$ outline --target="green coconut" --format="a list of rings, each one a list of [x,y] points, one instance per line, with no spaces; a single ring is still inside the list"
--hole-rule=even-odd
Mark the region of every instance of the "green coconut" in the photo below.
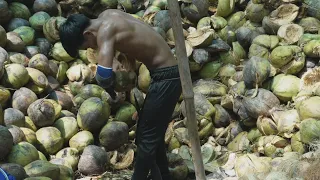
[[[309,41],[303,48],[303,52],[309,57],[313,57],[318,58],[320,57],[320,40],[313,40]]]
[[[30,26],[30,24],[28,20],[21,18],[12,18],[8,23],[6,27],[7,32],[8,31],[12,31],[17,28],[21,26]]]
[[[14,18],[22,18],[28,20],[30,18],[31,14],[31,13],[27,6],[21,3],[17,2],[12,2],[11,4],[10,2],[9,8],[11,11]]]
[[[248,133],[246,132],[242,132],[238,134],[233,140],[233,141],[230,142],[227,147],[228,149],[229,150],[234,152],[239,151],[246,151],[249,146],[249,140],[247,136],[248,136]]]
[[[260,131],[258,131],[260,130],[256,128],[253,128],[248,132],[247,136],[248,140],[253,143],[259,139],[262,135]]]
[[[38,12],[45,12],[52,16],[53,16],[57,15],[58,11],[58,6],[56,1],[54,0],[35,0],[33,4],[33,11],[37,13]]]
[[[50,53],[50,54],[55,60],[60,61],[69,62],[75,59],[68,54],[67,53],[63,47],[61,43],[62,42],[58,42],[56,43],[55,43]]]
[[[78,65],[70,66],[66,73],[69,80],[69,81],[73,82],[76,81],[81,82],[79,81],[90,82],[93,78],[93,73],[91,69],[87,65],[83,64],[76,64]],[[121,75],[119,78],[121,79]]]
[[[270,73],[270,64],[268,60],[266,59],[254,56],[253,55],[245,64],[243,71],[243,77],[245,84],[247,88],[251,88],[261,86],[264,81],[269,77]]]
[[[59,91],[53,91],[51,92],[49,97],[54,100],[60,104],[62,109],[67,110],[71,110],[72,106],[73,108],[73,103],[71,97],[66,93]]]
[[[36,133],[36,135],[38,142],[39,149],[46,154],[52,155],[56,153],[63,148],[63,139],[61,135],[61,133],[57,128],[53,127],[42,127],[44,128],[40,128]]]
[[[66,62],[60,61],[62,62],[59,62],[57,66],[58,66],[57,73],[55,75],[56,78],[59,83],[63,83],[67,78],[67,77],[66,73],[68,69],[68,64]]]
[[[39,159],[39,155],[37,149],[31,144],[27,142],[21,142],[13,146],[12,150],[8,156],[8,162],[10,163],[14,163],[24,166],[30,163]]]
[[[49,55],[50,49],[51,51],[52,44],[45,38],[36,38],[35,40],[35,44],[38,48],[39,46],[40,53],[48,57]]]
[[[60,170],[58,165],[53,164],[47,161],[41,160],[36,160],[25,166],[24,168],[26,172],[29,177],[38,177],[42,176],[47,177],[53,179],[59,179],[60,174]]]
[[[103,101],[99,98],[95,97],[91,97],[83,102],[79,109],[77,116],[77,121],[80,128],[85,130],[92,131],[92,132],[100,129],[108,120],[110,113],[110,107],[108,103],[104,101]]]
[[[71,166],[74,171],[75,169],[76,171],[77,167],[80,157],[79,151],[75,148],[65,148],[61,150],[56,154],[56,158],[62,158],[66,160]]]
[[[205,18],[201,18],[197,24],[197,29],[200,29],[207,26],[211,27],[212,21],[211,17],[203,17]]]
[[[230,26],[226,25],[228,26],[226,26],[220,30],[218,32],[219,37],[228,44],[231,45],[233,41],[234,42],[237,41],[236,36],[235,30]]]
[[[266,135],[274,135],[278,134],[278,132],[277,125],[273,119],[267,117],[261,116],[259,116],[257,120],[257,127],[261,133],[261,134]]]
[[[298,111],[300,116],[301,121],[302,121],[309,118],[313,118],[320,119],[320,113],[318,108],[319,106],[320,101],[320,97],[318,96],[315,96],[308,98],[302,101],[300,105],[297,108]]]
[[[34,131],[28,128],[22,127],[20,127],[20,128],[24,134],[25,136],[26,141],[35,146],[37,142],[36,135]]]
[[[236,66],[231,64],[228,64],[222,67],[221,68],[219,72],[219,77],[221,78],[221,82],[226,85],[228,85],[228,83],[229,79],[233,77],[236,73]]]
[[[30,129],[34,131],[38,131],[36,130],[38,129],[32,120],[27,116],[25,116],[25,127]]]
[[[243,26],[246,21],[245,14],[245,12],[241,11],[237,11],[237,12],[228,17],[227,22],[228,20],[228,25],[231,27],[235,29],[237,29],[242,26]]]
[[[13,143],[16,144],[20,143],[21,142],[26,141],[26,138],[22,130],[18,127],[14,125],[7,125],[8,130],[9,130],[13,137]]]
[[[126,12],[131,13],[135,13],[139,11],[139,8],[140,10],[143,6],[143,1],[126,0],[125,0],[118,0],[119,5],[120,5],[124,8]]]
[[[7,40],[6,32],[4,28],[0,25],[0,47],[5,47]]]
[[[0,105],[4,107],[6,106],[8,101],[11,97],[11,94],[9,90],[1,86],[0,87]]]
[[[250,2],[249,2],[246,8],[245,12],[246,14],[246,18],[252,22],[258,23],[262,22],[263,18],[268,15],[269,15],[270,11],[268,9],[264,8],[264,5],[262,4],[257,4]]]
[[[59,179],[62,180],[71,180],[75,179],[75,175],[73,170],[72,169],[72,168],[62,165],[58,165],[60,170],[60,175]]]
[[[278,46],[271,52],[270,59],[270,63],[276,68],[281,68],[290,62],[293,58],[296,52],[300,50],[300,52],[301,52],[300,48],[297,46]]]
[[[1,104],[0,105],[0,125],[4,125],[4,114]]]
[[[219,60],[225,64],[230,64],[239,65],[244,58],[246,58],[246,53],[242,46],[241,46],[239,42],[232,42],[232,51],[225,52],[221,52],[220,55]]]
[[[316,119],[311,118],[307,118],[302,121],[300,125],[300,131],[301,140],[303,143],[310,144],[315,143],[313,142],[319,140],[320,136],[319,130],[320,126],[320,121]]]
[[[231,118],[228,112],[219,104],[215,104],[214,107],[215,108],[214,123],[215,127],[219,128],[223,127],[227,127],[230,123]]]
[[[50,71],[49,62],[48,58],[45,55],[41,54],[37,54],[34,56],[29,60],[28,67],[36,69],[40,71],[46,75],[49,75]]]
[[[59,16],[55,17],[52,17],[48,20],[47,20],[43,26],[43,32],[46,39],[51,43],[55,43],[60,40],[59,33],[59,29],[62,24],[66,21],[66,18]],[[62,50],[59,50],[59,52],[56,48],[57,51],[53,51],[57,54],[55,55],[58,56],[60,51],[61,52],[64,53],[60,55],[63,57],[67,57],[70,58],[68,54],[66,54],[66,52]],[[61,44],[57,46],[59,46],[62,44],[59,42]],[[58,49],[61,48],[60,46]]]
[[[296,152],[300,153],[302,154],[306,152],[306,146],[302,143],[301,139],[301,135],[300,132],[298,132],[294,134],[291,139],[291,146],[293,151]]]
[[[307,11],[308,15],[309,15],[318,19],[320,19],[320,15],[319,11],[320,7],[318,2],[314,0],[305,0],[304,2],[307,4],[309,8],[307,8]]]
[[[69,141],[69,146],[76,149],[80,152],[82,152],[86,146],[91,145],[94,143],[94,138],[91,132],[89,131],[84,131],[86,130],[78,132],[76,135],[74,135]]]
[[[128,141],[129,131],[128,125],[126,123],[122,122],[113,121],[108,123],[101,129],[99,136],[99,141],[102,146],[105,147],[106,151],[112,151],[117,149],[123,145]]]
[[[249,50],[248,57],[250,58],[255,56],[258,57],[266,59],[268,59],[270,55],[270,53],[268,49],[264,47],[253,43],[250,47]]]
[[[279,99],[280,100],[284,102],[288,102],[289,101],[298,94],[299,90],[300,83],[300,79],[298,77],[291,75],[280,74],[276,76],[275,76],[272,81],[271,84],[271,90]]]
[[[24,127],[25,125],[25,117],[24,115],[20,110],[12,108],[8,108],[4,110],[4,123],[6,126],[10,125],[14,125],[20,127]]]
[[[0,167],[2,169],[8,173],[9,174],[15,177],[15,179],[19,180],[23,180],[23,179],[27,178],[27,175],[23,167],[23,166],[20,165],[15,163],[4,163],[6,164],[1,164]]]
[[[41,53],[40,52],[40,48],[37,46],[32,45],[30,46],[26,46],[23,52],[29,59],[36,55],[37,54]]]
[[[178,154],[168,153],[167,155],[169,166],[169,170],[171,177],[173,177],[175,179],[180,179],[178,180],[186,179],[188,175],[189,171],[187,164],[185,162]]]
[[[9,51],[20,52],[22,52],[24,49],[26,45],[25,44],[25,43],[19,35],[18,33],[12,32],[8,32],[7,35],[6,49]]]
[[[4,24],[8,22],[9,22],[13,15],[12,16],[12,12],[9,8],[7,1],[1,0],[0,3],[0,24]]]
[[[215,16],[211,16],[212,22],[212,27],[216,30],[222,29],[222,28],[226,27],[228,23],[226,19],[220,16],[214,15]]]
[[[6,86],[7,87],[18,89],[27,84],[29,80],[28,72],[26,68],[23,65],[19,64],[9,64],[5,66],[5,71],[2,78],[2,84]]]
[[[72,169],[72,168],[68,161],[62,158],[54,158],[49,161],[49,162],[53,164],[60,165],[64,166],[70,169]]]
[[[222,67],[222,64],[220,62],[212,61],[213,62],[209,62],[203,65],[203,66],[199,72],[199,74],[200,78],[205,79],[213,79],[218,76],[220,68]]]
[[[39,12],[37,12],[30,17],[29,20],[30,24],[32,28],[38,31],[42,31],[43,30],[43,26],[48,19],[50,19],[50,15],[48,13],[41,11]]]
[[[53,105],[54,106],[55,114],[55,119],[58,119],[60,115],[62,108],[62,106],[56,101],[52,99],[46,99],[46,101],[47,101]]]
[[[235,1],[233,0],[219,0],[218,3],[218,5],[216,15],[219,16],[224,17],[228,17],[233,11],[235,7]]]
[[[30,105],[27,110],[27,114],[37,127],[40,127],[49,126],[53,124],[55,120],[55,109],[53,104],[49,101],[45,99],[40,99],[38,100],[37,100],[31,104]]]
[[[64,117],[57,120],[56,121],[53,126],[57,128],[61,133],[61,137],[64,139],[64,143],[68,143],[71,138],[77,133],[79,129],[78,128],[77,122],[75,118],[73,117]]]
[[[147,92],[150,85],[151,81],[150,73],[146,66],[143,64],[142,64],[139,69],[138,84],[139,89],[140,89],[145,93]]]
[[[304,32],[309,33],[317,33],[320,27],[320,20],[317,19],[313,17],[304,17],[306,18],[302,18],[299,22],[299,24],[302,28],[303,26]]]
[[[108,157],[107,152],[100,147],[93,145],[88,145],[84,150],[80,158],[78,166],[78,170],[83,174],[85,175],[89,175],[100,174],[106,171],[107,164],[108,160]]]
[[[14,32],[18,33],[22,40],[24,41],[25,45],[27,45],[28,46],[33,44],[35,39],[35,30],[33,28],[26,26],[22,26],[20,27],[19,27],[12,32]]]
[[[8,156],[12,151],[13,145],[13,137],[9,130],[5,127],[0,125],[0,146],[0,160],[2,160]]]
[[[15,63],[20,64],[26,67],[28,66],[29,58],[25,57],[27,56],[21,53],[10,52],[9,55],[9,59],[11,63]]]
[[[135,106],[130,103],[126,102],[127,103],[122,104],[118,110],[115,116],[115,120],[119,121],[124,122],[129,125],[130,125],[134,122],[132,122],[132,118],[133,114],[137,111],[136,110]]]

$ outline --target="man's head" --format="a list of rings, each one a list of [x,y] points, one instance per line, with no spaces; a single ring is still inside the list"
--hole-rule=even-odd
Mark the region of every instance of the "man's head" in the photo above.
[[[60,40],[64,48],[70,56],[75,57],[78,55],[78,49],[96,48],[96,38],[95,34],[91,31],[87,29],[91,22],[89,18],[82,14],[73,14],[68,17],[65,23],[62,24],[59,29]]]

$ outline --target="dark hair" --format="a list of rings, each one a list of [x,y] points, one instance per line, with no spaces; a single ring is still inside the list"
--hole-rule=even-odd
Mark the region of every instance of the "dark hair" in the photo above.
[[[79,47],[83,44],[84,40],[83,32],[90,24],[90,19],[84,15],[82,14],[71,14],[67,19],[60,27],[59,30],[60,41],[61,41],[63,47],[70,56],[75,57],[78,55],[78,51]]]

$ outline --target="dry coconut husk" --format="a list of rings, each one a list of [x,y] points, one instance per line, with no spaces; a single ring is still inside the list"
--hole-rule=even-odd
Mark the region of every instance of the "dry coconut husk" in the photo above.
[[[318,67],[307,71],[307,72],[302,75],[300,83],[300,91],[304,89],[308,89],[312,90],[312,89],[316,83],[320,82],[320,67]]]
[[[131,148],[127,148],[124,152],[120,153],[122,152],[114,151],[114,152],[110,160],[111,165],[112,163],[113,168],[119,170],[128,168],[133,163],[134,157],[134,150]]]

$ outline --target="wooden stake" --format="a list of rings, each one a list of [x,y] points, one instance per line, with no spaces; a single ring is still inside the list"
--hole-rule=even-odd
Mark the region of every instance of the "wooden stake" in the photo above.
[[[185,44],[185,40],[183,35],[183,31],[182,27],[180,10],[179,5],[177,0],[168,0],[168,7],[170,14],[175,41],[176,54],[178,61],[179,70],[182,88],[183,96],[185,103],[186,112],[187,116],[187,121],[188,135],[190,140],[192,156],[195,169],[196,180],[204,180],[206,179],[205,175],[204,166],[202,158],[200,144],[197,127],[194,103],[194,95],[191,77],[190,73],[188,57],[187,56]]]

